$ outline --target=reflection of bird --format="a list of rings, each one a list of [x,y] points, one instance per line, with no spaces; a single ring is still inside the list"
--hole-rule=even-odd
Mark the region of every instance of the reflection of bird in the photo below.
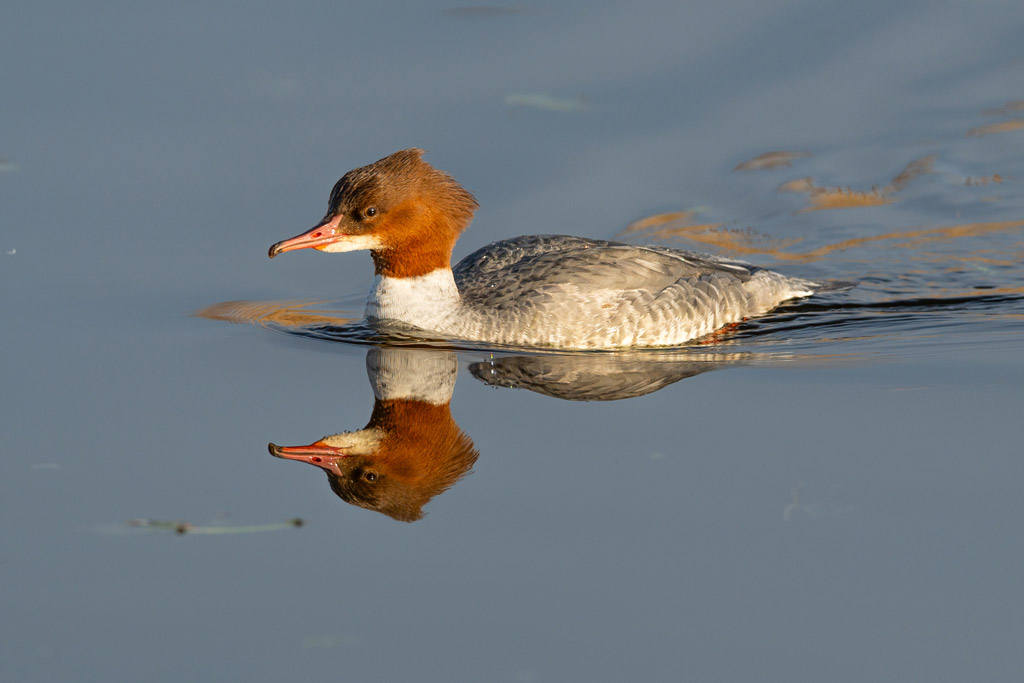
[[[458,236],[469,224],[478,203],[454,179],[421,160],[421,149],[404,150],[346,174],[333,188],[326,217],[310,231],[271,246],[270,255],[308,247],[330,252],[370,249],[377,274],[366,306],[366,318],[377,325],[413,328],[433,336],[515,345],[573,348],[614,348],[675,345],[709,333],[728,324],[769,310],[785,300],[812,294],[819,285],[742,263],[661,247],[640,247],[619,243],[553,235],[529,236],[496,242],[468,256],[452,269],[450,256]]]
[[[730,364],[742,363],[745,357],[741,354],[688,355],[684,357],[660,356],[669,352],[648,352],[643,354],[659,354],[651,358],[635,353],[625,358],[615,354],[585,354],[502,356],[470,364],[469,369],[473,376],[488,385],[524,389],[560,399],[582,401],[609,401],[637,397],[657,391],[680,380]]]
[[[285,447],[269,444],[269,450],[274,456],[310,463],[324,470],[335,493],[349,503],[381,512],[401,521],[414,521],[422,517],[422,506],[436,495],[450,487],[471,468],[479,455],[470,438],[460,430],[451,417],[449,406],[457,372],[457,362],[453,354],[426,350],[373,348],[367,355],[367,370],[376,395],[370,422],[363,429],[327,436],[307,446]]]

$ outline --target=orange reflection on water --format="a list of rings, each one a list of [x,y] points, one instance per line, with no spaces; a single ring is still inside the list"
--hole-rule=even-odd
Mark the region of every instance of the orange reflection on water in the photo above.
[[[969,129],[966,136],[979,136],[1007,132],[1024,129],[1024,119],[1014,119],[1012,120],[988,124]]]
[[[1006,121],[1003,121],[976,127],[969,129],[966,134],[969,137],[980,136],[1014,131],[1024,129],[1024,119],[1017,118]],[[988,110],[982,113],[989,116],[1001,116],[1014,115],[1024,110],[1024,100],[1015,100],[1007,103],[1001,107]]]
[[[711,245],[738,253],[775,253],[779,250],[799,242],[801,238],[783,239],[776,238],[748,229],[723,228],[724,223],[691,223],[694,211],[682,211],[657,214],[634,221],[618,233],[617,237],[622,238],[634,235],[642,236],[643,239],[655,239],[664,240],[685,239],[693,242]]]
[[[982,113],[989,115],[995,116],[1008,114],[1019,111],[1024,111],[1024,100],[1015,100],[1009,102],[1001,107],[988,110]]]
[[[888,247],[914,249],[926,244],[1001,232],[1008,232],[1024,228],[1024,221],[981,222],[887,233],[843,240],[804,252],[790,252],[783,249],[800,242],[802,238],[779,240],[748,230],[721,229],[721,224],[702,225],[676,224],[678,220],[685,220],[689,215],[688,211],[678,214],[661,214],[637,221],[626,228],[620,235],[643,233],[644,238],[681,239],[713,246],[739,254],[767,254],[781,260],[796,261],[814,261],[832,253],[880,242],[892,241]],[[962,256],[943,255],[942,259],[955,261],[978,258],[978,255]],[[1017,260],[994,261],[1000,265],[1015,265]]]
[[[287,327],[297,327],[320,324],[342,325],[357,319],[343,316],[336,312],[307,308],[326,302],[322,301],[285,301],[229,301],[212,305],[197,312],[196,316],[211,319],[243,324],[267,325],[271,323]]]
[[[801,212],[869,206],[887,205],[893,201],[886,188],[880,189],[876,188],[866,191],[860,191],[849,188],[825,188],[815,186],[812,178],[808,177],[788,181],[778,189],[782,192],[806,192],[811,205],[800,210]]]
[[[812,178],[801,178],[787,182],[780,187],[778,191],[801,192],[806,193],[811,204],[800,212],[820,210],[882,205],[894,202],[893,195],[899,192],[910,182],[920,176],[931,172],[935,159],[933,155],[911,162],[884,187],[876,187],[869,190],[858,190],[840,187],[828,188],[816,186]]]

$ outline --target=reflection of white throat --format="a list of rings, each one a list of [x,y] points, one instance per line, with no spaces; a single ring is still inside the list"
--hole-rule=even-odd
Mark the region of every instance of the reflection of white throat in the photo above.
[[[457,376],[458,365],[455,353],[423,349],[377,348],[370,351],[366,358],[367,372],[376,398],[382,400],[405,399],[422,401],[435,405],[443,405],[450,402]]]
[[[366,319],[373,321],[396,321],[425,330],[443,332],[456,314],[460,300],[459,293],[450,268],[439,268],[425,275],[400,278],[377,275],[371,287],[365,311]]]

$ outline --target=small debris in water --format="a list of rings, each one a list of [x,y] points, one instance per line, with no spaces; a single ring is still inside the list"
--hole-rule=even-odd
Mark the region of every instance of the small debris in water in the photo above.
[[[798,158],[809,157],[811,153],[800,151],[775,151],[762,154],[738,165],[733,170],[738,171],[765,170],[769,169],[790,167],[794,159]]]
[[[551,111],[565,112],[584,111],[589,109],[589,102],[583,96],[571,97],[557,97],[542,93],[515,93],[505,96],[505,104],[511,106],[520,106],[536,108]]]
[[[525,13],[528,10],[524,7],[508,6],[467,6],[441,10],[441,14],[449,16],[476,19],[498,17]]]
[[[965,181],[964,185],[971,186],[982,185],[991,183],[1000,184],[1004,181],[1000,174],[997,173],[990,176],[978,177],[968,176]]]
[[[364,648],[366,645],[366,640],[361,636],[353,634],[317,634],[305,636],[302,641],[302,645],[303,649],[333,649],[341,647],[354,648]]]
[[[157,530],[170,530],[180,535],[187,534],[234,534],[268,532],[300,527],[306,522],[301,518],[294,518],[285,522],[254,525],[216,525],[198,526],[186,521],[176,520],[160,520],[140,518],[127,521],[128,526]]]

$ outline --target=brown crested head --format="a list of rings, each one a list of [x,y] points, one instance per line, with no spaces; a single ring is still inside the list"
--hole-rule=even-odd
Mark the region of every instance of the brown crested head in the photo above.
[[[450,267],[451,251],[459,235],[469,224],[478,205],[474,197],[450,176],[422,160],[423,149],[408,149],[394,153],[371,164],[348,172],[335,185],[330,195],[328,211],[323,220],[309,232],[275,244],[270,251],[270,257],[286,251],[310,247],[329,252],[337,252],[368,249],[372,252],[377,274],[398,277],[421,275],[443,267]]]

